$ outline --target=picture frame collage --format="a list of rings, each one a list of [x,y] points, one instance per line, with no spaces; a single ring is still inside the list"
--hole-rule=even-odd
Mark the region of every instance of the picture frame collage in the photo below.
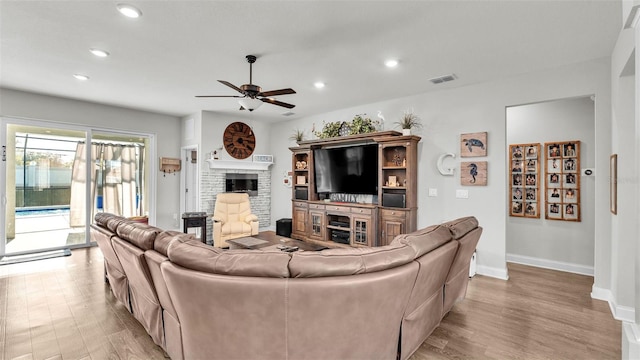
[[[509,155],[510,177],[509,181],[510,207],[510,216],[533,218],[540,218],[540,164],[541,156],[539,143],[530,143],[528,144],[514,144],[509,146]]]
[[[581,214],[580,197],[581,193],[580,184],[580,141],[566,141],[564,142],[549,142],[544,144],[546,157],[545,162],[546,166],[545,185],[545,218],[550,220],[581,221]]]

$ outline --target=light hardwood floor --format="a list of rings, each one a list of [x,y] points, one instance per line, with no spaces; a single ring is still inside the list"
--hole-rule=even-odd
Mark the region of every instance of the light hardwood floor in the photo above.
[[[613,319],[606,302],[590,299],[592,277],[535,268],[509,263],[510,280],[504,281],[477,275],[470,282],[467,297],[463,302],[458,303],[411,359],[620,359],[621,323]],[[165,359],[165,353],[153,343],[143,328],[112,295],[103,280],[103,258],[98,248],[73,250],[73,256],[20,264],[0,266],[0,359]]]

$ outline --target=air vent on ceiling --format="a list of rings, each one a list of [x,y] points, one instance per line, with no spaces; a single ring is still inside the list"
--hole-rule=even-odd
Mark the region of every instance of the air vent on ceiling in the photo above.
[[[433,83],[434,84],[440,84],[446,82],[452,81],[458,78],[457,77],[455,74],[447,74],[449,75],[445,75],[429,79],[429,81]]]
[[[295,114],[296,113],[290,112],[292,111],[288,111],[281,114],[284,116],[291,116]]]

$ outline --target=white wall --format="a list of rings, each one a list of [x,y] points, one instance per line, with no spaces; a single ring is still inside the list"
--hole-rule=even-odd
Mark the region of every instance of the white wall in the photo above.
[[[180,124],[178,118],[171,116],[93,103],[30,93],[6,89],[0,89],[0,116],[25,118],[50,121],[69,124],[77,124],[104,129],[120,131],[131,131],[150,134],[154,135],[156,142],[155,159],[151,160],[157,162],[159,157],[179,157],[180,143]],[[172,218],[173,214],[179,212],[179,176],[169,175],[164,177],[157,172],[156,193],[151,195],[156,201],[155,225],[164,228],[172,228],[173,222]],[[150,217],[150,223],[155,220]]]
[[[423,94],[353,107],[294,121],[275,124],[270,131],[274,154],[280,159],[291,155],[285,144],[294,145],[288,138],[297,127],[309,132],[313,125],[320,130],[323,121],[350,120],[355,114],[366,113],[373,118],[379,109],[386,115],[386,128],[390,129],[403,110],[412,108],[421,118],[425,126],[418,135],[423,137],[418,149],[419,170],[418,175],[418,226],[422,227],[449,219],[467,215],[476,215],[484,229],[478,248],[478,273],[504,278],[507,276],[505,259],[506,251],[507,186],[505,113],[507,106],[596,94],[596,149],[595,168],[608,169],[610,141],[610,63],[608,58],[586,62],[487,83]],[[439,155],[444,152],[460,153],[458,144],[460,133],[488,131],[488,185],[484,187],[465,187],[469,192],[469,199],[455,199],[455,190],[461,188],[458,171],[455,177],[445,177],[438,174],[435,163]],[[608,198],[608,175],[607,170],[596,172],[594,205],[596,209],[595,240],[595,281],[597,286],[609,289],[611,280],[610,267],[611,255]],[[290,189],[276,184],[281,181],[283,172],[290,171],[290,162],[277,162],[272,173],[274,186],[272,193],[272,223],[280,218],[291,217],[291,201],[281,201],[291,197]],[[427,197],[427,188],[438,188],[439,197]]]
[[[541,163],[540,182],[540,219],[507,216],[507,256],[508,260],[522,263],[587,274],[593,274],[595,240],[594,232],[595,216],[595,182],[593,176],[582,176],[580,182],[581,222],[549,220],[545,220],[545,160]],[[576,98],[510,107],[507,110],[507,144],[530,143],[540,143],[543,154],[544,142],[580,140],[580,165],[582,169],[595,167],[595,111],[594,102],[588,97]],[[604,172],[606,176],[609,169],[597,169]]]

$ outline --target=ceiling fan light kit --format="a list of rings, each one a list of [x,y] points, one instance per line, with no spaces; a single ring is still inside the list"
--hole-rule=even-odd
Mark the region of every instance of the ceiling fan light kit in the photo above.
[[[247,98],[242,98],[238,101],[242,108],[240,110],[245,109],[251,111],[255,110],[261,106],[263,102],[261,100],[253,98],[245,97]]]
[[[257,57],[253,55],[246,55],[247,62],[250,64],[250,79],[249,84],[244,84],[238,87],[224,80],[217,80],[221,83],[229,87],[243,95],[207,95],[195,96],[198,97],[226,97],[241,98],[238,101],[241,106],[239,110],[247,110],[252,111],[260,107],[263,102],[291,109],[296,106],[294,105],[279,101],[273,98],[275,96],[282,95],[295,94],[296,92],[290,88],[268,91],[263,92],[261,87],[252,83],[252,64],[256,62]]]

